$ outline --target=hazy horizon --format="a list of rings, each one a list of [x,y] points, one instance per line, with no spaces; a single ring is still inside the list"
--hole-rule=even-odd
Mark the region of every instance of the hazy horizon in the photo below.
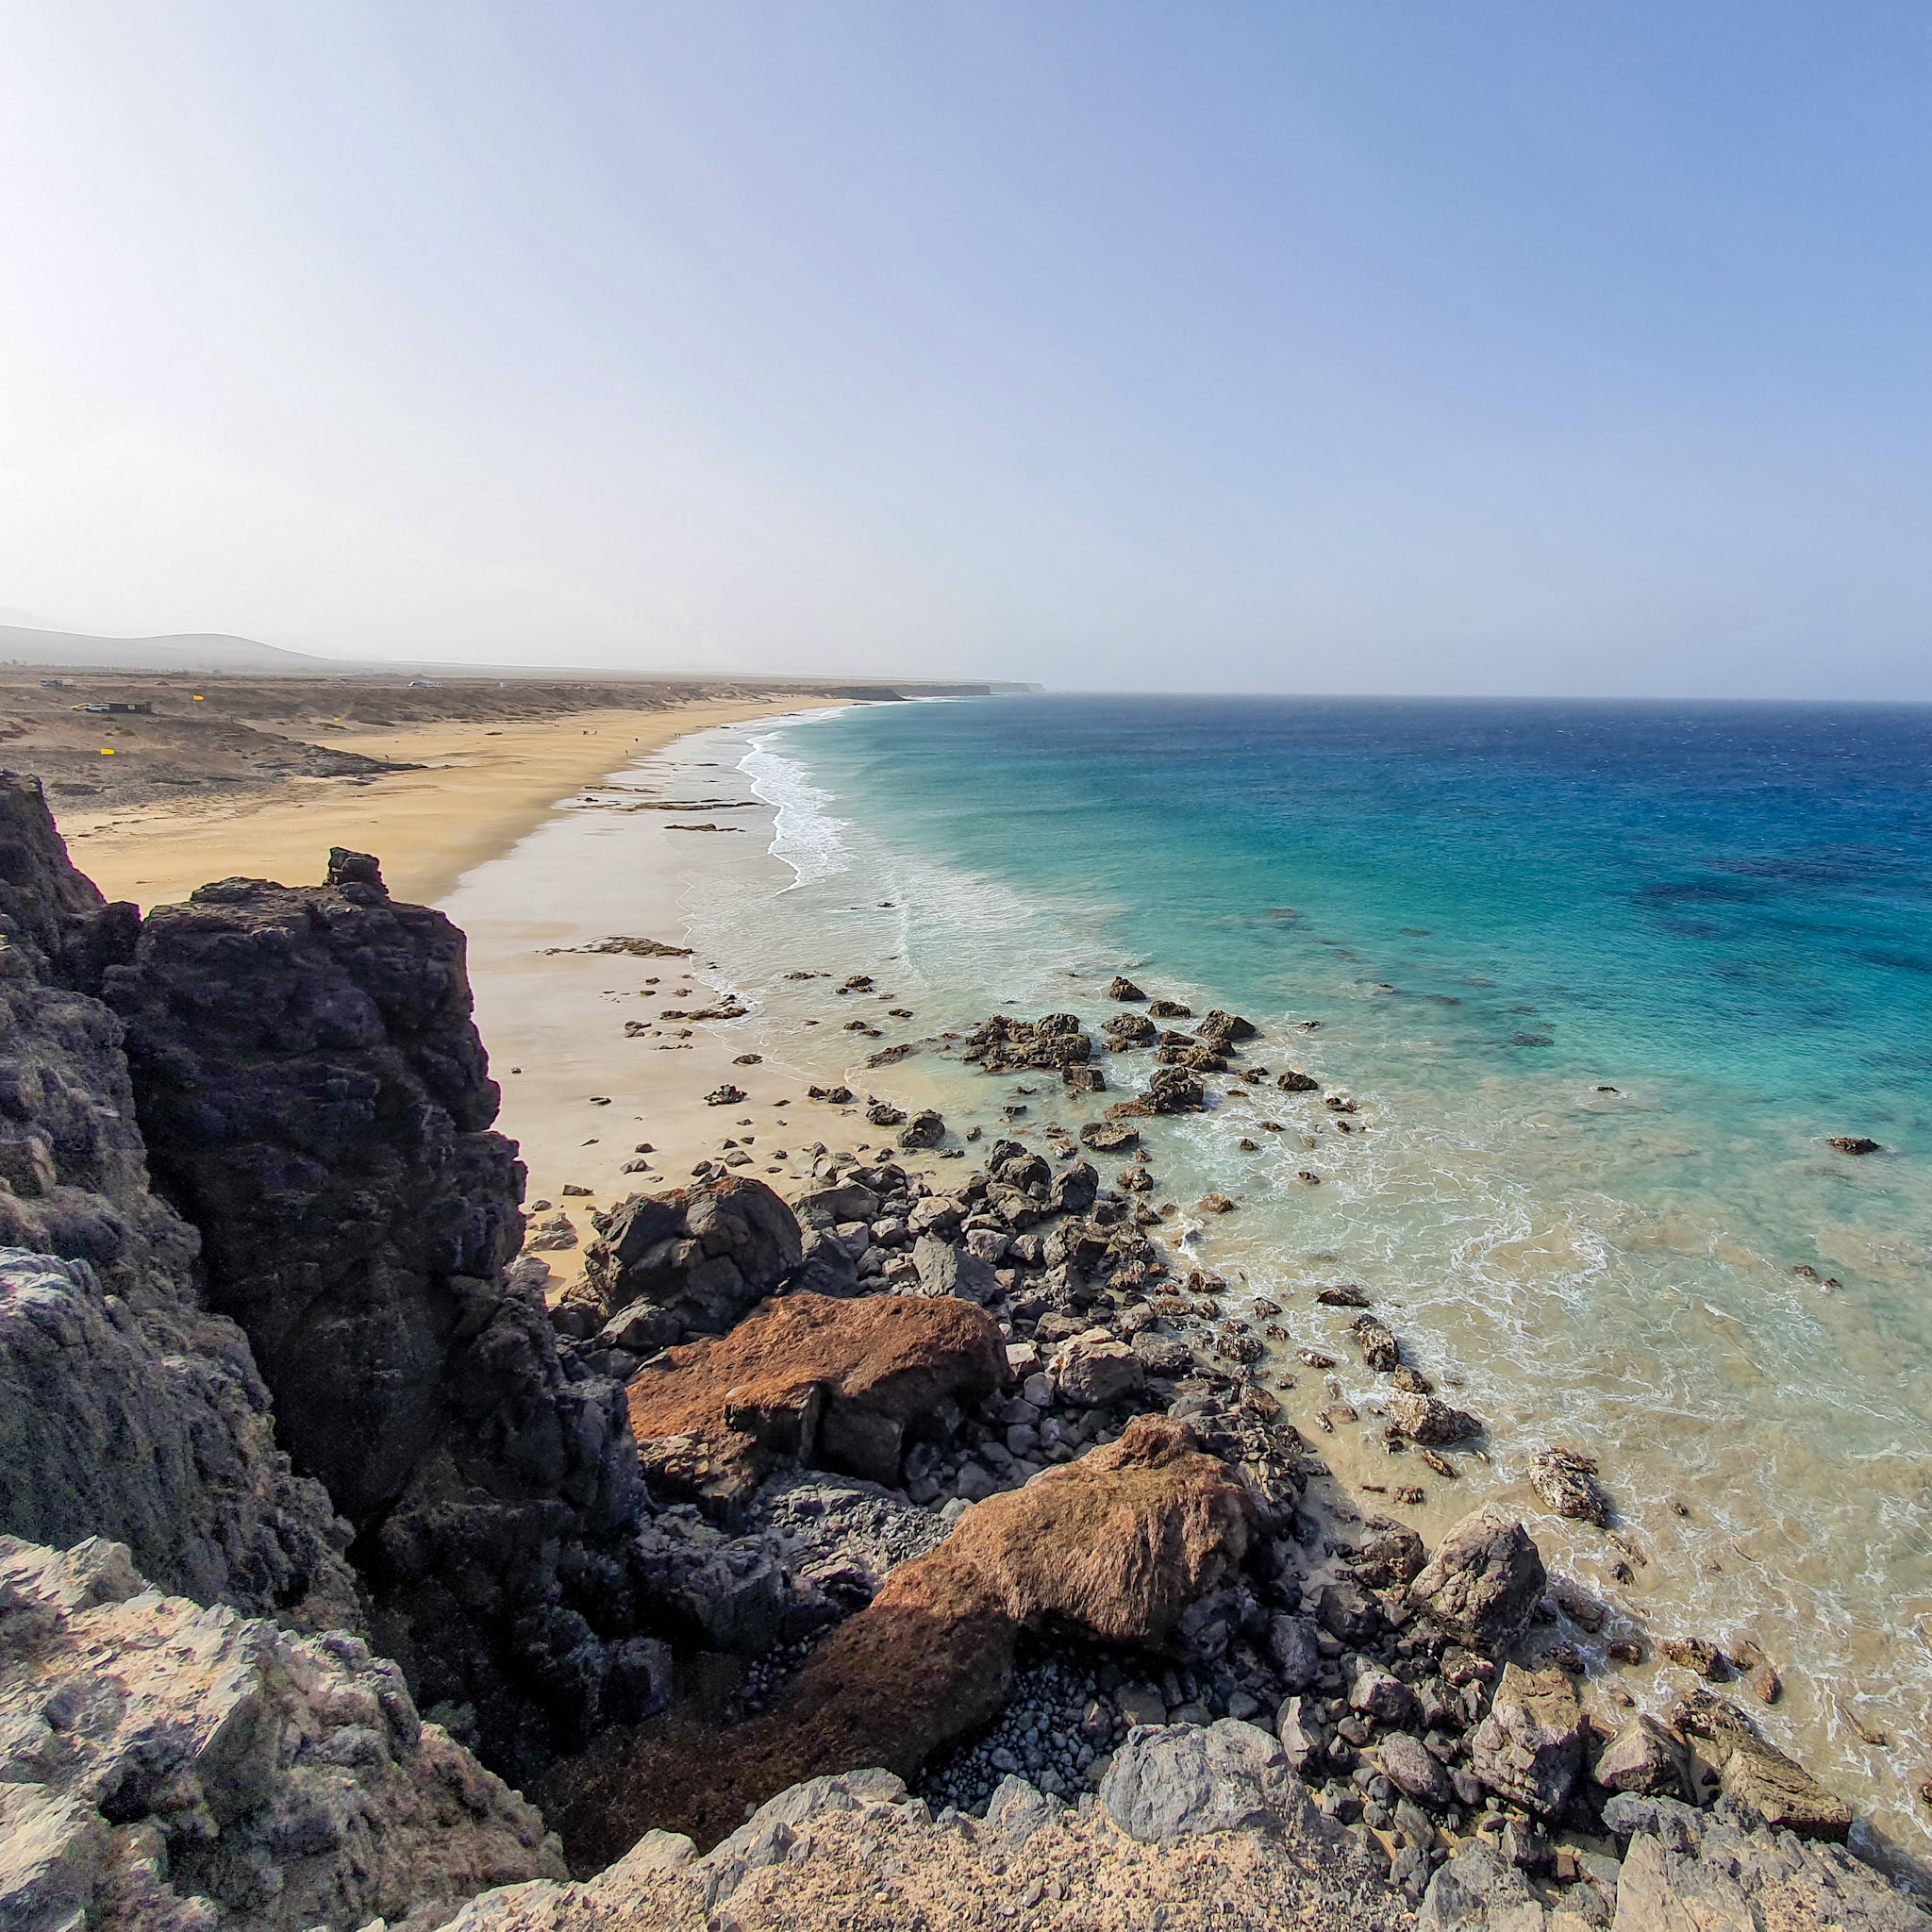
[[[1932,440],[1924,216],[1932,173],[1932,23],[1900,6],[1580,9],[1140,5],[474,6],[456,10],[21,0],[0,19],[0,227],[11,271],[0,308],[0,598],[8,621],[108,637],[223,632],[323,657],[419,662],[1039,681],[1054,688],[1539,697],[1932,699],[1932,570],[1924,535]]]

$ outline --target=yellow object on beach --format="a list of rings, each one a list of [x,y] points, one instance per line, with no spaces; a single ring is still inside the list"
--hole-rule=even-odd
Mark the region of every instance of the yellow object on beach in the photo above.
[[[115,755],[115,748],[108,747],[99,748],[101,756],[111,756]]]

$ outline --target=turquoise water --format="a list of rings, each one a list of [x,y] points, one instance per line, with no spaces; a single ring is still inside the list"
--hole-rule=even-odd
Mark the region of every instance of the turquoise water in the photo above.
[[[801,962],[878,973],[931,1028],[961,1027],[1000,1005],[1106,1017],[1105,981],[1124,969],[1150,991],[1245,1012],[1268,1032],[1250,1058],[1303,1068],[1357,1101],[1352,1135],[1318,1103],[1217,1080],[1211,1109],[1150,1135],[1185,1253],[1282,1302],[1294,1341],[1349,1355],[1309,1287],[1343,1275],[1376,1294],[1416,1361],[1488,1421],[1490,1459],[1433,1487],[1420,1524],[1430,1535],[1490,1493],[1537,1511],[1523,1474],[1537,1445],[1562,1439],[1600,1457],[1624,1541],[1540,1516],[1544,1550],[1655,1634],[1754,1640],[1782,1666],[1791,1692],[1767,1722],[1910,1851],[1928,1849],[1912,1785],[1926,1774],[1932,1556],[1932,711],[1922,708],[1040,697],[856,709],[760,733],[742,769],[777,809],[772,884],[725,896],[694,918],[775,1018],[787,1011],[783,968]],[[1008,1086],[924,1057],[896,1071],[941,1097],[952,1120],[996,1123]],[[1342,1474],[1383,1480],[1387,1457],[1368,1426],[1323,1441]],[[1036,1085],[1027,1127],[1096,1112]],[[1185,1210],[1209,1186],[1237,1196],[1238,1213],[1206,1224]],[[1331,1393],[1303,1371],[1290,1403],[1306,1427]],[[1683,1686],[1664,1670],[1619,1679],[1654,1706]],[[1824,1144],[1833,1134],[1869,1134],[1884,1151],[1853,1160]],[[1374,1378],[1341,1369],[1341,1393],[1369,1418]]]

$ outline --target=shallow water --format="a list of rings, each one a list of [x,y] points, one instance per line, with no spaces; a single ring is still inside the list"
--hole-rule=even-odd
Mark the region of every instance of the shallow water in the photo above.
[[[1124,970],[1153,992],[1244,1012],[1267,1030],[1248,1060],[1301,1067],[1358,1102],[1349,1135],[1315,1096],[1221,1092],[1209,1112],[1153,1129],[1158,1202],[1223,1189],[1241,1207],[1190,1234],[1189,1252],[1285,1304],[1294,1337],[1351,1361],[1341,1313],[1312,1305],[1312,1284],[1349,1278],[1374,1294],[1416,1362],[1490,1423],[1490,1465],[1466,1457],[1454,1484],[1394,1461],[1369,1429],[1374,1377],[1336,1371],[1365,1424],[1322,1441],[1345,1477],[1427,1483],[1426,1535],[1492,1493],[1524,1507],[1545,1549],[1657,1635],[1756,1640],[1790,1687],[1765,1724],[1913,1857],[1927,1855],[1924,1708],[1932,1658],[1919,1625],[1932,1594],[1932,712],[1920,708],[1029,698],[857,708],[750,735],[742,774],[776,809],[769,858],[713,878],[687,903],[693,927],[793,1042],[791,969],[869,971],[930,1029],[962,1028],[998,1007],[1106,1018],[1105,981]],[[954,1119],[996,1123],[1014,1085],[1031,1086],[1025,1127],[1094,1115],[1041,1076],[1002,1082],[924,1057],[867,1079],[881,1091],[931,1092]],[[1540,1513],[1522,1472],[1549,1440],[1598,1455],[1626,1544]],[[1619,1680],[1653,1706],[1689,1680],[1647,1668]],[[1300,1421],[1330,1396],[1292,1362]],[[1854,1161],[1824,1141],[1867,1133],[1886,1151]],[[1143,1080],[1146,1059],[1106,1063],[1115,1089]]]

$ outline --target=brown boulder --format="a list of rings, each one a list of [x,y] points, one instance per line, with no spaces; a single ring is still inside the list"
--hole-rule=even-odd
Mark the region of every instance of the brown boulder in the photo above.
[[[1005,1345],[996,1323],[982,1310],[958,1298],[874,1298],[853,1301],[800,1293],[765,1303],[726,1335],[670,1349],[642,1367],[627,1389],[631,1427],[646,1478],[656,1490],[695,1501],[720,1517],[733,1518],[768,1473],[784,1461],[837,1469],[891,1486],[897,1484],[905,1446],[918,1435],[944,1435],[949,1405],[991,1393],[1007,1379]]]
[[[1232,1579],[1247,1548],[1253,1506],[1228,1466],[1202,1451],[1185,1423],[1141,1416],[1114,1442],[972,1507],[939,1548],[896,1569],[870,1607],[827,1636],[770,1711],[730,1730],[668,1727],[639,1746],[608,1745],[550,1805],[576,1861],[603,1863],[657,1824],[711,1842],[742,1821],[748,1805],[813,1774],[877,1765],[909,1777],[931,1753],[990,1720],[1008,1697],[1021,1631],[1049,1623],[1108,1642],[1158,1648],[1167,1641],[1190,1606]]]

